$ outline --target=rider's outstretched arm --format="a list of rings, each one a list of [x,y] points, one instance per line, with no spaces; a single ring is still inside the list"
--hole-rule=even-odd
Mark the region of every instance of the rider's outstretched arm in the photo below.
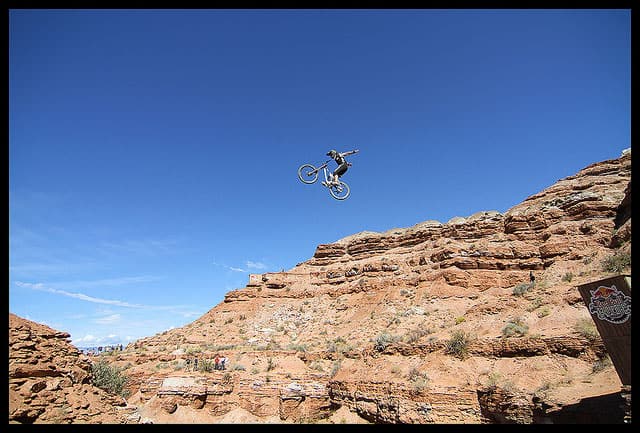
[[[339,154],[342,156],[346,156],[357,153],[358,151],[359,153],[359,149],[355,149],[355,150],[344,152]]]

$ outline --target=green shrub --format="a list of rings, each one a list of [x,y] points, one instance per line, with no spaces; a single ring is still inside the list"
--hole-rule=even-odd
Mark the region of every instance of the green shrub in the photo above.
[[[339,370],[341,366],[341,360],[337,360],[333,362],[330,374],[331,379],[332,378],[336,375]]]
[[[307,347],[303,344],[297,343],[292,343],[288,345],[288,350],[292,350],[300,352],[305,352],[307,351]]]
[[[532,285],[529,283],[521,283],[514,287],[512,293],[516,296],[521,296],[532,288]]]
[[[273,359],[274,358],[269,357],[267,360],[267,365],[266,370],[267,372],[273,370],[276,366],[277,365]]]
[[[445,353],[453,355],[463,360],[468,354],[468,348],[471,338],[468,334],[463,331],[456,330],[452,333],[450,339],[446,342],[446,346]]]
[[[205,372],[212,372],[215,368],[215,363],[213,360],[209,359],[203,359],[199,361],[198,366],[198,371]]]
[[[531,312],[543,305],[543,299],[539,297],[536,297],[531,303],[529,307],[527,307],[527,311],[530,312]]]
[[[612,255],[603,260],[602,266],[604,271],[614,273],[621,273],[626,270],[630,269],[631,263],[631,256],[630,251],[624,250],[618,250]]]
[[[124,388],[129,379],[122,373],[122,369],[118,368],[117,366],[108,364],[104,359],[101,359],[93,364],[91,368],[92,376],[92,383],[96,386],[112,394],[119,395],[126,398],[128,395],[128,391]]]
[[[505,327],[503,328],[502,333],[505,337],[520,336],[525,335],[528,331],[528,327],[520,318],[516,318],[509,321]]]
[[[498,372],[491,372],[488,377],[487,386],[493,388],[497,387],[498,383],[501,378],[501,374]]]
[[[596,341],[599,337],[599,333],[596,328],[595,324],[591,318],[583,318],[578,320],[574,326],[574,330],[584,337],[591,341]]]
[[[565,282],[571,282],[573,277],[573,274],[570,272],[568,272],[564,274],[561,279]]]
[[[429,334],[434,333],[432,332],[434,331],[429,328],[422,328],[418,327],[408,331],[406,335],[405,333],[404,339],[407,343],[411,344],[416,342],[422,337]]]
[[[412,382],[413,386],[412,392],[416,394],[420,394],[428,385],[429,378],[426,373],[421,373],[416,367],[412,367],[407,375],[407,379]]]
[[[544,307],[537,313],[537,317],[542,318],[550,314],[550,311],[548,307]]]
[[[380,352],[384,350],[388,345],[397,341],[398,341],[398,338],[393,336],[390,334],[386,332],[382,332],[375,340],[374,345],[375,350],[376,350]]]

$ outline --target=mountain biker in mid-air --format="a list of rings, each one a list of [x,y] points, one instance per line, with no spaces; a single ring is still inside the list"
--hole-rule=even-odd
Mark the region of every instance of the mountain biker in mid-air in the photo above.
[[[331,149],[326,155],[332,158],[338,165],[334,172],[329,174],[329,179],[328,183],[323,181],[322,184],[325,186],[335,185],[339,185],[339,178],[349,169],[347,168],[353,164],[346,162],[345,156],[347,156],[359,152],[358,149],[350,151],[339,153],[335,150]]]

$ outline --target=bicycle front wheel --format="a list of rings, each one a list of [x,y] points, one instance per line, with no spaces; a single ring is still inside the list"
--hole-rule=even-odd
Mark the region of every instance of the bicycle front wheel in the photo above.
[[[309,164],[305,164],[300,166],[298,170],[298,177],[303,183],[307,184],[311,184],[315,182],[318,178],[318,172],[315,166]]]
[[[329,189],[331,196],[337,200],[343,200],[347,198],[350,194],[350,187],[344,182],[340,180],[339,185],[332,185]]]

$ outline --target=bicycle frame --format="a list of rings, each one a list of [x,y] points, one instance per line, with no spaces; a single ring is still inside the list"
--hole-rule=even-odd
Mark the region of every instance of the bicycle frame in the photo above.
[[[328,160],[316,168],[313,164],[304,164],[298,168],[298,177],[303,183],[310,184],[317,182],[319,170],[323,171],[325,181],[323,182],[323,186],[327,187],[332,197],[338,200],[345,200],[350,194],[350,187],[344,182],[339,179],[337,184],[329,184],[328,165],[331,160]]]
[[[318,169],[322,168],[324,176],[325,182],[327,182],[329,181],[328,172],[328,168],[329,161],[327,161],[321,165]]]

